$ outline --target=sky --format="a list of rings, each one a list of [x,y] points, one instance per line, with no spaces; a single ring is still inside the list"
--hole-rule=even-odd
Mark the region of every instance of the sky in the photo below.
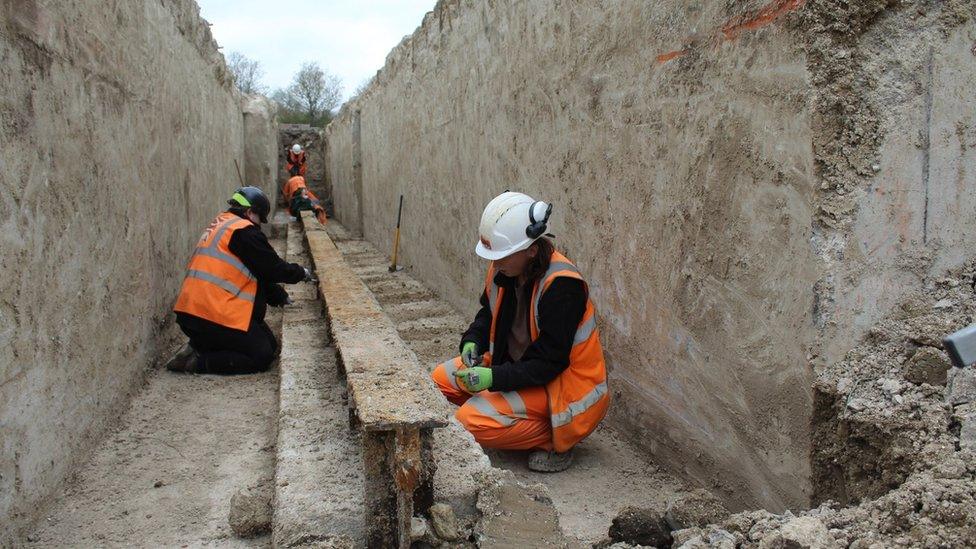
[[[265,73],[261,83],[271,90],[287,87],[303,62],[314,61],[327,71],[341,78],[343,85],[343,101],[349,98],[360,84],[374,75],[383,65],[390,50],[419,26],[425,13],[433,9],[437,0],[290,0],[283,2],[268,0],[197,0],[203,17],[212,24],[212,31],[225,56],[234,50],[260,62]]]

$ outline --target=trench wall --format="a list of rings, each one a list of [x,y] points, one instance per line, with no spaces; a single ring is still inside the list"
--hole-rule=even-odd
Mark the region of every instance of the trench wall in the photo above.
[[[726,496],[732,506],[797,507],[809,504],[813,370],[838,359],[908,286],[937,265],[956,264],[973,249],[962,237],[974,227],[966,137],[971,131],[971,95],[959,90],[973,84],[971,2],[860,2],[784,0],[740,2],[543,1],[510,3],[467,0],[444,0],[425,18],[421,27],[391,52],[373,84],[326,129],[336,217],[383,249],[390,249],[398,195],[405,195],[400,261],[450,302],[473,315],[486,267],[473,253],[482,206],[504,189],[520,190],[555,204],[552,229],[557,246],[578,264],[589,283],[611,372],[613,402],[610,421],[662,462]],[[957,176],[952,185],[935,173]]]
[[[243,177],[246,184],[260,187],[265,191],[271,202],[273,210],[277,205],[277,197],[281,189],[276,180],[279,162],[277,123],[275,119],[275,107],[272,101],[262,95],[251,95],[243,98],[244,158]]]
[[[0,3],[0,212],[0,454],[0,545],[8,546],[49,495],[57,493],[66,474],[124,407],[149,364],[165,357],[175,341],[171,310],[194,241],[237,185],[235,158],[245,170],[244,133],[241,99],[233,88],[222,58],[193,0],[70,0],[56,3],[24,0]]]

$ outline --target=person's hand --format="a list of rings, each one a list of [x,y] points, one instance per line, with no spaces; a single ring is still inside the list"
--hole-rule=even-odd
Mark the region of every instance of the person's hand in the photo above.
[[[277,284],[272,284],[267,287],[266,302],[268,306],[275,307],[282,307],[291,303],[290,297],[281,285]]]
[[[454,375],[462,389],[470,393],[482,391],[490,388],[492,384],[492,369],[483,367],[469,367],[455,372]]]
[[[481,362],[481,356],[477,348],[477,344],[473,342],[464,342],[462,345],[461,357],[462,361],[466,367],[473,367]]]
[[[305,275],[303,281],[311,283],[317,283],[318,281],[315,276],[315,275],[309,268],[305,267],[304,269]]]

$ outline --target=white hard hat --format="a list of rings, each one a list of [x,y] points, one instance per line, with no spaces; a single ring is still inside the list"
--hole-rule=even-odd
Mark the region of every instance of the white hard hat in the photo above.
[[[552,206],[544,202],[538,201],[522,193],[506,191],[489,202],[484,210],[479,227],[479,241],[475,249],[478,256],[490,260],[497,260],[528,248],[534,241],[545,234]]]
[[[299,144],[295,143],[292,147],[291,149],[292,153],[297,154],[298,154],[302,152],[302,148]]]

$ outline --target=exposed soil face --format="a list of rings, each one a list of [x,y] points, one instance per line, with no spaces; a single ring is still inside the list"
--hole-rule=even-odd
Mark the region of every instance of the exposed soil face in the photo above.
[[[976,412],[976,371],[952,368],[940,342],[944,336],[971,323],[976,317],[976,261],[970,261],[963,267],[950,271],[946,276],[925,278],[919,291],[903,300],[885,319],[878,323],[845,359],[819,372],[815,386],[817,409],[814,419],[813,482],[817,500],[828,500],[818,508],[797,514],[774,515],[764,510],[735,515],[719,525],[676,533],[675,538],[684,541],[698,539],[713,547],[730,538],[739,547],[762,547],[787,537],[860,548],[875,547],[969,547],[976,538]]]
[[[559,522],[566,534],[586,543],[593,543],[605,538],[613,516],[628,505],[663,506],[686,492],[681,482],[663,471],[644,454],[629,444],[612,429],[604,425],[576,448],[573,466],[565,472],[549,475],[530,472],[525,465],[528,452],[487,451],[493,466],[512,471],[518,481],[530,484],[545,484],[559,513]],[[374,294],[386,313],[394,320],[400,335],[421,361],[432,370],[437,364],[456,355],[460,336],[470,321],[404,271],[389,273],[389,260],[366,241],[351,238],[337,223],[330,223],[329,231],[346,260]]]

